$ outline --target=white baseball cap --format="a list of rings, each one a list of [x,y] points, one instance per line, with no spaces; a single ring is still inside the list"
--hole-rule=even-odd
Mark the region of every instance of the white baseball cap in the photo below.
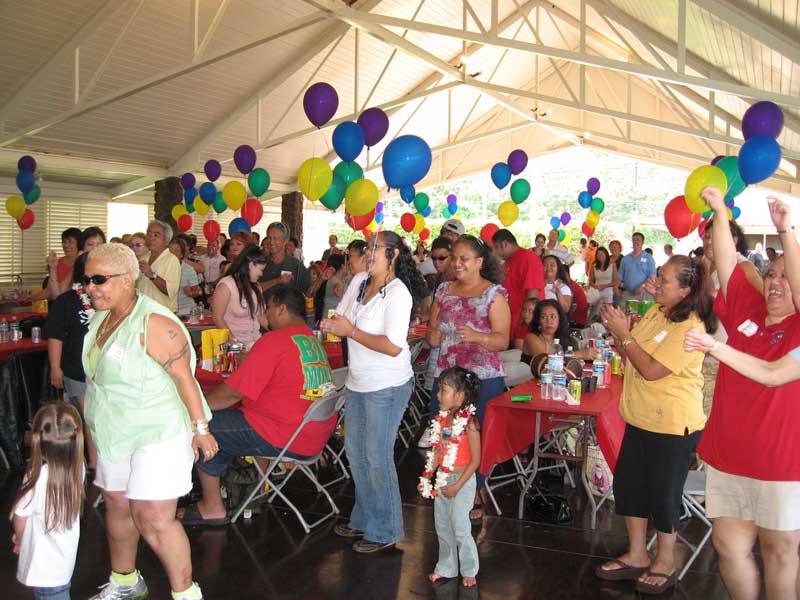
[[[460,236],[465,235],[465,228],[463,224],[460,220],[454,219],[449,219],[442,225],[441,232],[453,232]]]

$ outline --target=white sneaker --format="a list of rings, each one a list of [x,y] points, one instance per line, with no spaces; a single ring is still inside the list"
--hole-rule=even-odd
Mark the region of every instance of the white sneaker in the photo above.
[[[417,444],[417,447],[425,449],[432,447],[431,438],[431,431],[430,426],[424,430]]]
[[[147,586],[141,574],[137,572],[137,580],[135,584],[131,585],[125,585],[117,584],[110,575],[109,582],[99,587],[101,591],[97,594],[88,600],[139,600],[147,598],[149,594]]]
[[[203,600],[202,593],[199,586],[197,582],[193,582],[193,586],[189,588],[186,592],[178,596],[173,596],[173,600]]]

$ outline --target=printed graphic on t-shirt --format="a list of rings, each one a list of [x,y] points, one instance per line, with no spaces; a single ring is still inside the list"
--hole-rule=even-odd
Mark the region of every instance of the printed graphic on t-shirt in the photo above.
[[[327,355],[320,341],[315,337],[304,335],[296,335],[291,337],[292,342],[298,347],[301,364],[301,368],[304,378],[303,390],[319,388],[326,383],[332,382],[332,377]]]

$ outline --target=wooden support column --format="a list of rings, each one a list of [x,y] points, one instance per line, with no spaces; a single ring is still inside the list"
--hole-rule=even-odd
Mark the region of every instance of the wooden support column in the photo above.
[[[171,213],[173,207],[183,202],[183,192],[179,177],[169,177],[155,182],[154,205],[154,215],[157,220],[163,221],[171,225],[173,229],[173,234],[179,233],[176,222],[173,218]]]
[[[289,229],[291,237],[297,238],[302,247],[303,237],[303,194],[300,192],[292,192],[281,195],[281,220]]]

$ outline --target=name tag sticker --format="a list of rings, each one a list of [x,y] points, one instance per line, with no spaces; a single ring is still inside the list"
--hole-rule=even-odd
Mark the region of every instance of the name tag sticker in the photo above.
[[[757,333],[759,328],[757,324],[748,319],[741,323],[737,328],[738,331],[748,337],[751,337]]]
[[[640,262],[643,263],[647,263],[647,259],[645,257],[641,257],[643,258],[640,258]]]
[[[107,352],[108,357],[115,362],[122,365],[123,357],[123,348],[119,345],[115,343],[110,346]]]
[[[668,332],[666,330],[662,330],[662,331],[655,335],[653,339],[658,343],[660,343],[664,340],[667,335]]]

